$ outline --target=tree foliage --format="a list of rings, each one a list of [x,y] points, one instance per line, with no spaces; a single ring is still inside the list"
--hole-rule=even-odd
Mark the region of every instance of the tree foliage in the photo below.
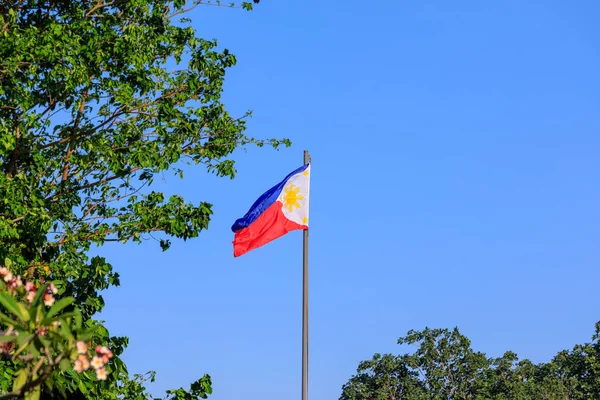
[[[104,257],[87,255],[91,247],[113,242],[139,242],[157,232],[163,234],[160,244],[164,251],[170,247],[169,238],[192,239],[208,226],[213,208],[208,202],[188,203],[179,195],[168,196],[151,188],[157,174],[172,173],[183,178],[183,165],[201,165],[216,176],[233,178],[236,172],[232,152],[247,145],[290,145],[287,140],[258,140],[244,134],[248,115],[231,116],[221,101],[225,71],[237,63],[233,53],[218,47],[217,41],[198,38],[185,13],[203,2],[179,0],[0,0],[0,260],[6,260],[14,274],[37,284],[45,280],[61,282],[59,295],[72,303],[64,312],[80,312],[83,326],[94,330],[94,338],[100,345],[110,347],[115,356],[106,367],[110,374],[103,382],[84,374],[73,374],[71,369],[56,370],[45,386],[46,396],[82,398],[147,398],[142,384],[154,375],[131,377],[119,356],[129,340],[110,336],[101,323],[92,319],[105,306],[100,291],[119,283],[119,276]],[[210,391],[210,377],[203,377],[188,390],[171,390],[169,398],[204,398]],[[0,364],[0,390],[9,391],[20,366],[11,357]],[[252,3],[244,2],[239,7],[252,9]]]
[[[417,345],[417,349],[412,353],[399,355],[377,354],[370,360],[361,362],[355,375],[343,386],[340,400],[467,400],[486,399],[509,400],[579,400],[600,398],[600,321],[591,342],[576,346],[570,351],[561,351],[548,363],[535,364],[526,359],[520,361],[514,352],[508,351],[500,358],[488,358],[484,353],[472,351],[469,339],[455,329],[425,329],[421,331],[412,331],[398,340],[399,344]]]

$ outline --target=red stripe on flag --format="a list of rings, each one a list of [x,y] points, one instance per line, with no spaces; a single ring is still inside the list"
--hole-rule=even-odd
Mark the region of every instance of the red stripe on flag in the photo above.
[[[262,246],[284,235],[293,230],[306,230],[307,226],[298,224],[285,217],[282,211],[282,202],[276,201],[259,216],[251,225],[236,232],[233,243],[234,245],[234,257],[238,257],[252,250]]]

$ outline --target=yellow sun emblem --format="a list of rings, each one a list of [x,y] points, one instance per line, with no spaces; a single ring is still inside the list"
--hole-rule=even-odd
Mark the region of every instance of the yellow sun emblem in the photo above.
[[[300,187],[294,185],[290,183],[289,187],[286,188],[284,194],[283,198],[284,204],[284,208],[288,209],[290,213],[296,208],[300,208],[301,206],[299,202],[304,199],[304,196],[300,194]]]

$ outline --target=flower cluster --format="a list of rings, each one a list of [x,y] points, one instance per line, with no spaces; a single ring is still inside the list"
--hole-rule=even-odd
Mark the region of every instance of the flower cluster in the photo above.
[[[16,290],[17,288],[22,286],[22,281],[20,276],[15,276],[5,267],[0,267],[0,275],[10,289]]]
[[[6,267],[0,267],[0,276],[6,283],[9,289],[16,290],[24,285],[21,278],[22,277],[13,275]],[[47,287],[43,297],[44,304],[47,306],[51,306],[55,303],[55,299],[53,295],[57,294],[58,290],[54,284],[50,283]],[[24,286],[27,300],[32,303],[35,297],[37,292],[37,288],[33,282],[27,281]]]
[[[27,281],[23,284],[21,277],[17,275],[13,275],[7,267],[0,267],[0,282],[4,281],[9,292],[12,296],[25,297],[31,307],[36,298],[43,300],[43,303],[48,307],[52,306],[56,300],[54,296],[59,292],[54,284],[49,283],[41,288],[31,281]],[[88,345],[82,341],[76,342],[77,357],[74,363],[74,369],[77,373],[81,373],[91,368],[95,371],[98,380],[106,380],[107,376],[106,365],[113,356],[111,350],[104,346],[95,346],[95,353],[91,359],[88,353]],[[51,325],[36,325],[36,333],[42,336],[46,336],[52,328],[57,329],[61,324],[61,320],[54,320]],[[8,341],[0,344],[0,357],[6,357],[14,348],[14,341]],[[12,335],[16,336],[20,333],[12,327],[5,332],[0,332],[0,335]],[[44,279],[42,278],[40,284],[44,285]],[[37,323],[40,322],[38,317]]]
[[[88,357],[88,347],[86,343],[82,341],[76,342],[78,357],[74,364],[74,370],[79,373],[87,370],[91,367],[94,368],[98,380],[106,380],[107,376],[105,365],[113,356],[113,353],[106,346],[96,346],[94,355],[91,362]]]
[[[57,294],[58,290],[54,285],[55,284],[50,283],[46,288],[46,293],[43,294],[43,301],[46,306],[51,306],[55,303],[55,299],[53,295]],[[26,285],[27,294],[27,298],[29,301],[31,303],[35,297],[37,290],[32,282],[27,282]],[[30,289],[27,289],[29,285]]]

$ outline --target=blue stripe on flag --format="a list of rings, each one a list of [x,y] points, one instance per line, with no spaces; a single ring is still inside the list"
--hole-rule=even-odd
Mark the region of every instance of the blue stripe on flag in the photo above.
[[[292,176],[302,172],[307,168],[309,164],[306,164],[297,169],[284,178],[281,182],[274,186],[259,197],[243,217],[235,221],[231,229],[234,232],[249,226],[268,208],[277,200],[286,183]]]

